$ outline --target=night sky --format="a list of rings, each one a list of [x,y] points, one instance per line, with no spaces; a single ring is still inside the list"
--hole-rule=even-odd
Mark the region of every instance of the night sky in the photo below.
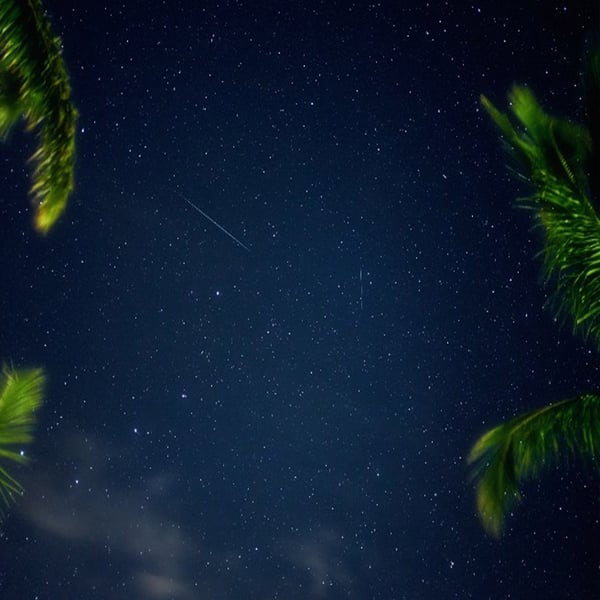
[[[0,591],[3,598],[50,599],[312,600],[586,599],[600,598],[600,477],[576,462],[524,486],[524,497],[500,542],[486,535],[479,523],[465,458],[478,434],[517,413],[600,387],[599,355],[552,320],[539,274],[539,236],[526,212],[512,202],[528,188],[511,176],[495,129],[478,104],[481,92],[502,108],[511,83],[529,83],[550,113],[581,118],[580,64],[587,34],[597,26],[597,2],[435,2],[247,1],[195,2],[46,0],[45,4],[62,44],[79,113],[76,188],[65,216],[46,238],[34,234],[28,193],[34,137],[20,129],[0,149],[1,359],[19,366],[45,366],[49,381],[27,467],[14,471],[27,489],[1,527]],[[209,215],[227,234],[188,203]]]

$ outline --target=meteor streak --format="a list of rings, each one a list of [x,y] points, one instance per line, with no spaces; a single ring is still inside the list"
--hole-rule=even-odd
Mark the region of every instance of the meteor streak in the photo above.
[[[229,237],[248,252],[251,250],[238,239],[217,222],[213,219],[206,213],[182,194],[181,193],[182,198],[193,208],[198,212],[210,222],[218,228]]]

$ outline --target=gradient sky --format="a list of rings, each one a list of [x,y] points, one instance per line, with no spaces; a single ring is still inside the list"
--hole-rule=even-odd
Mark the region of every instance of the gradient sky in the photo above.
[[[75,192],[62,222],[44,239],[33,234],[27,193],[33,137],[19,131],[1,148],[0,267],[5,282],[0,295],[2,359],[18,366],[44,365],[50,381],[28,467],[17,472],[27,491],[2,525],[0,591],[5,598],[252,600],[590,599],[600,597],[600,510],[598,476],[574,463],[524,487],[525,496],[499,542],[486,536],[477,519],[465,457],[475,438],[487,428],[524,410],[598,387],[598,357],[546,311],[535,257],[539,240],[526,211],[515,209],[512,200],[527,189],[510,176],[496,132],[478,104],[482,92],[502,107],[512,82],[529,83],[549,112],[580,118],[579,68],[586,36],[598,23],[593,2],[430,2],[248,1],[196,2],[46,0],[45,5],[63,44],[79,118]],[[248,248],[242,247],[191,206],[189,200]]]

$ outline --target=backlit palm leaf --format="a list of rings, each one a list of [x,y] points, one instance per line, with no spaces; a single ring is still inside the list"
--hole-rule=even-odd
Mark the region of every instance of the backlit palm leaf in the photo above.
[[[26,462],[26,457],[19,451],[32,440],[32,431],[35,421],[35,413],[41,405],[45,378],[42,369],[16,370],[4,366],[0,378],[0,462],[0,500],[5,507],[12,501],[13,495],[22,492],[21,485],[14,479],[3,465],[7,461],[22,463]],[[0,515],[3,512],[0,506]]]
[[[484,96],[481,100],[484,107],[499,127],[512,154],[519,164],[524,177],[531,182],[534,192],[521,202],[532,209],[543,234],[543,268],[547,282],[553,285],[551,301],[558,316],[572,321],[575,332],[591,340],[600,349],[600,222],[597,211],[600,204],[600,80],[600,45],[596,42],[590,49],[586,62],[584,103],[586,127],[549,116],[543,111],[530,91],[516,85],[509,96],[512,111],[521,127],[513,125],[509,116],[496,109]],[[598,459],[600,444],[600,401],[599,396],[588,394],[528,413],[492,429],[479,438],[469,456],[477,486],[477,504],[480,517],[486,529],[498,537],[502,532],[506,515],[521,498],[519,485],[522,480],[537,475],[544,466],[561,462],[574,455]]]
[[[552,287],[551,304],[559,318],[572,320],[575,332],[591,340],[600,349],[600,221],[590,194],[589,175],[593,145],[590,133],[581,126],[549,116],[541,109],[532,93],[526,88],[515,86],[509,96],[513,113],[523,126],[523,130],[517,130],[506,115],[497,110],[486,98],[482,97],[483,105],[499,127],[513,155],[521,166],[524,176],[533,184],[534,194],[520,201],[533,209],[543,233],[543,269],[546,280]]]
[[[36,208],[35,227],[40,232],[47,232],[63,211],[73,187],[73,175],[75,152],[75,133],[77,112],[70,99],[71,92],[69,81],[61,55],[60,39],[54,36],[39,0],[0,0],[0,136],[5,138],[20,116],[24,116],[29,130],[38,130],[39,138],[38,147],[32,157],[35,165],[31,191]]]
[[[522,481],[535,476],[545,467],[562,463],[575,456],[586,457],[594,460],[600,458],[600,396],[584,395],[526,413],[490,430],[480,437],[473,447],[468,458],[476,485],[477,503],[479,515],[486,530],[497,538],[502,532],[506,515],[521,498],[519,486]]]

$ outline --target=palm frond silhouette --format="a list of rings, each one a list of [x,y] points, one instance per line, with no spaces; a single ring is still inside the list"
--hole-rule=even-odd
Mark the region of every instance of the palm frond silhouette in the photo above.
[[[60,39],[52,33],[49,21],[39,0],[3,0],[0,4],[0,136],[5,139],[20,118],[24,118],[28,130],[38,132],[38,145],[32,157],[34,168],[31,192],[35,209],[34,226],[41,233],[47,233],[64,210],[74,186],[75,139],[77,112],[71,100],[71,90],[69,80],[62,57]]]
[[[6,509],[13,500],[15,495],[22,493],[22,488],[18,481],[12,476],[4,465],[7,461],[15,463],[24,463],[28,460],[22,450],[24,445],[29,444],[32,439],[32,432],[35,421],[35,415],[42,402],[45,377],[41,369],[26,369],[17,370],[5,366],[0,376],[0,502]],[[0,505],[0,515],[4,512]]]
[[[471,450],[468,459],[472,467],[472,473],[477,482],[477,506],[483,525],[488,532],[497,537],[502,533],[506,516],[521,498],[519,487],[520,482],[539,475],[544,469],[563,462],[574,456],[594,458],[600,451],[600,396],[588,394],[543,407],[518,416],[513,419],[490,430],[480,437]]]
[[[548,115],[541,107],[531,91],[521,86],[515,86],[508,95],[514,119],[498,110],[485,96],[481,98],[482,105],[499,128],[508,149],[519,169],[520,175],[532,185],[533,193],[519,202],[533,211],[537,225],[541,231],[544,280],[550,288],[550,305],[561,322],[570,321],[575,333],[592,342],[596,349],[600,348],[600,220],[598,215],[600,171],[600,46],[597,42],[590,48],[585,65],[585,126]],[[486,432],[476,441],[468,457],[476,487],[477,509],[484,528],[496,538],[502,534],[507,514],[521,498],[520,485],[523,480],[536,476],[548,465],[560,463],[573,456],[597,460],[600,456],[600,395],[586,394],[523,414]]]

